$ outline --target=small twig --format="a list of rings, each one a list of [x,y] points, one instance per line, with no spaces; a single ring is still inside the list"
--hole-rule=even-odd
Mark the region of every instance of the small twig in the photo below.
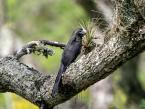
[[[61,43],[53,41],[43,40],[39,40],[41,44],[46,45],[55,46],[56,47],[60,47],[62,50],[65,46],[65,44],[63,43]]]
[[[17,59],[19,59],[23,56],[28,54],[35,53],[36,55],[36,52],[39,56],[39,54],[43,54],[43,56],[48,57],[48,55],[52,56],[53,52],[53,50],[45,47],[47,45],[58,47],[60,47],[62,50],[65,46],[65,44],[57,42],[50,41],[46,40],[40,40],[38,41],[34,41],[30,42],[24,46],[18,51],[17,51],[15,55]]]

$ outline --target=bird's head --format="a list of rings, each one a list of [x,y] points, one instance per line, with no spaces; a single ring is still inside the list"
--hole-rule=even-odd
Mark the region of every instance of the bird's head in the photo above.
[[[82,27],[83,28],[78,28],[76,31],[77,36],[81,37],[81,38],[85,35],[87,31]]]

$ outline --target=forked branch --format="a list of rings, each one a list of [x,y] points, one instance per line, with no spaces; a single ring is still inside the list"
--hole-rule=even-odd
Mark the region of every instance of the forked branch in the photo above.
[[[101,46],[97,47],[97,46],[90,52],[88,54],[82,55],[80,59],[76,62],[70,65],[70,66],[63,75],[62,82],[59,92],[54,98],[51,95],[52,88],[54,83],[55,77],[49,75],[44,73],[41,73],[19,62],[16,57],[11,56],[0,59],[0,90],[4,92],[6,91],[13,92],[21,96],[40,107],[45,103],[48,108],[52,108],[57,105],[69,99],[74,96],[81,91],[84,90],[93,84],[109,75],[122,65],[124,63],[138,54],[145,50],[145,35],[143,31],[145,25],[145,21],[142,17],[137,10],[135,4],[134,6],[133,0],[117,0],[116,4],[117,4],[116,10],[114,16],[114,20],[112,26],[108,30],[105,35],[107,40]],[[131,8],[124,8],[127,7],[126,3],[131,3]],[[1,90],[4,86],[5,90]]]

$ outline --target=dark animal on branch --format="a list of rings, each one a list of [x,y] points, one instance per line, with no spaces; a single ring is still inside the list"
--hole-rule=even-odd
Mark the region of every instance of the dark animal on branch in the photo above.
[[[77,29],[73,32],[72,36],[69,41],[65,47],[62,55],[61,64],[56,78],[55,83],[52,90],[52,96],[54,97],[58,92],[60,82],[62,75],[66,70],[69,65],[73,62],[74,62],[77,57],[80,53],[82,44],[82,37],[86,34],[86,30],[83,28],[79,28]]]

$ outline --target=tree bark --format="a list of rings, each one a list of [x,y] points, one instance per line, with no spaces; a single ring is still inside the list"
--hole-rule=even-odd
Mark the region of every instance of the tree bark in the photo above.
[[[49,109],[69,99],[81,91],[89,87],[89,86],[106,77],[112,73],[124,63],[138,54],[145,50],[145,34],[141,31],[145,25],[145,21],[137,9],[135,4],[134,4],[133,0],[116,0],[116,7],[112,26],[108,30],[105,35],[105,43],[100,46],[94,48],[91,52],[87,54],[82,56],[78,61],[70,65],[70,66],[66,71],[62,78],[62,83],[58,94],[54,97],[51,96],[51,93],[55,78],[44,73],[41,73],[19,62],[15,57],[11,56],[0,59],[0,92],[13,92],[19,95],[33,103],[39,106],[46,104]]]
[[[77,0],[79,3],[83,8],[86,12],[90,18],[93,18],[93,14],[95,14],[96,19],[97,21],[98,20],[96,25],[99,29],[96,33],[98,35],[94,36],[96,37],[97,44],[99,44],[103,43],[104,38],[102,33],[101,30],[103,31],[105,30],[105,26],[100,26],[100,24],[104,25],[108,26],[107,25],[111,24],[111,21],[113,13],[113,6],[110,0],[81,0]],[[88,100],[90,100],[90,108],[93,109],[108,109],[108,108],[111,104],[113,100],[113,90],[111,78],[112,80],[111,76],[110,78],[106,78],[101,81],[102,82],[97,83],[91,87],[89,89],[90,93],[90,97],[92,97]],[[90,6],[90,9],[86,7],[89,6]],[[100,20],[97,19],[102,19]],[[85,6],[86,5],[88,6]]]
[[[128,62],[122,66],[120,70],[121,70],[121,80],[119,82],[120,85],[123,90],[127,95],[127,103],[131,104],[138,103],[144,98],[145,98],[145,91],[142,86],[138,78],[139,69],[138,69],[140,65],[139,62],[139,61],[141,57],[139,54],[137,57],[136,55],[136,57],[132,59]],[[145,5],[145,1],[135,1],[138,8],[142,16],[143,15],[145,17],[144,13],[145,9],[145,7],[143,8],[144,3]]]

